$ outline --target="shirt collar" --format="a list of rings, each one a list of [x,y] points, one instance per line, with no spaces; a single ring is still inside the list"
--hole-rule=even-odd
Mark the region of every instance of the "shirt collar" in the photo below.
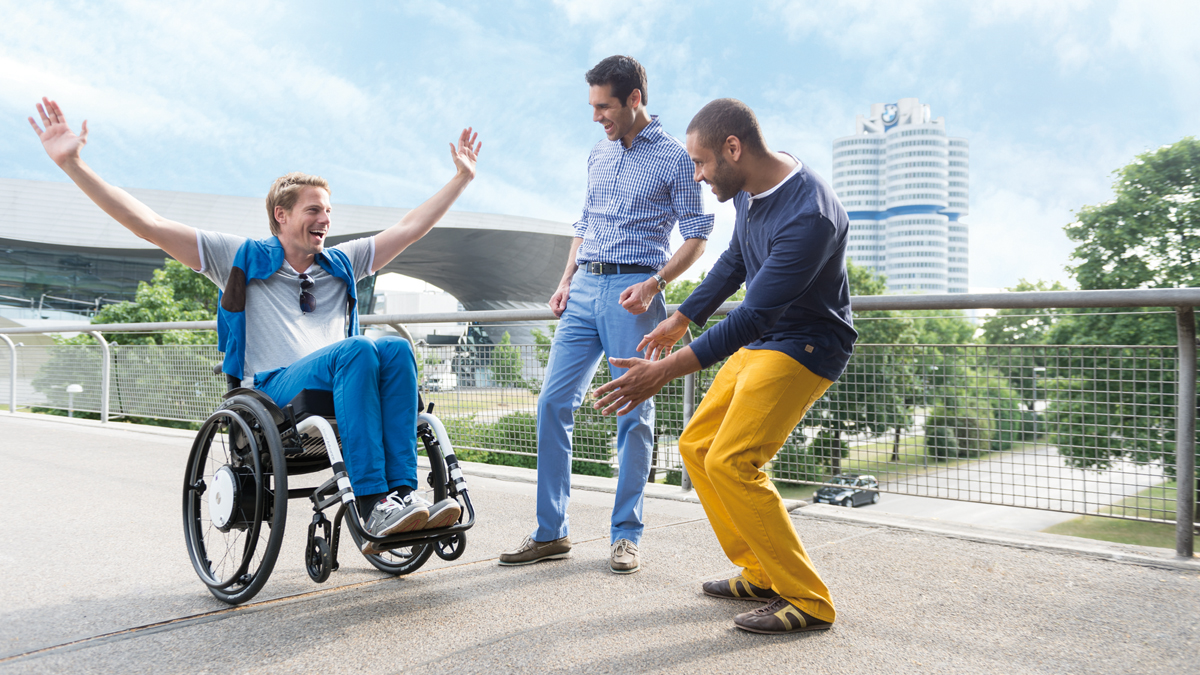
[[[648,142],[652,143],[660,139],[664,132],[663,132],[657,115],[651,115],[651,122],[636,135],[629,148],[624,148],[621,139],[617,139],[614,143],[621,144],[623,149],[629,150],[636,146],[639,142]]]
[[[749,197],[750,203],[769,196],[799,173],[803,166],[802,162],[790,154],[785,152],[790,157],[796,161],[796,165],[786,177],[773,187],[761,193]]]

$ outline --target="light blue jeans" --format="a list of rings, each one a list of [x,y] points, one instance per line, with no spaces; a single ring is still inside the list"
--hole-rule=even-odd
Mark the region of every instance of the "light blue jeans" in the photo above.
[[[305,388],[332,391],[346,470],[355,494],[361,496],[387,492],[400,486],[417,487],[417,368],[411,345],[401,337],[387,336],[375,340],[358,335],[335,343],[313,353],[286,367],[257,373],[253,384],[282,408]]]
[[[554,335],[537,413],[538,461],[537,504],[538,529],[532,534],[535,541],[551,541],[569,535],[567,509],[570,495],[571,443],[575,411],[583,401],[602,354],[619,358],[641,356],[635,350],[641,339],[667,317],[662,293],[658,294],[647,311],[635,316],[620,306],[619,295],[627,288],[650,277],[646,274],[592,275],[581,269],[573,278],[567,304]],[[654,433],[654,404],[652,398],[617,420],[617,451],[619,474],[611,523],[610,543],[623,538],[639,544],[642,533],[643,492],[649,473]],[[614,379],[626,370],[609,366]]]

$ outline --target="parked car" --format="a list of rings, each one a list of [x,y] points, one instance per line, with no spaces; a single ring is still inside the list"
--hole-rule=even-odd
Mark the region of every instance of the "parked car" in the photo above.
[[[843,474],[832,478],[829,485],[823,486],[814,493],[813,499],[814,503],[826,503],[849,507],[878,503],[880,496],[877,479],[869,475]]]
[[[424,390],[430,392],[439,392],[452,391],[457,388],[458,382],[457,374],[450,374],[446,374],[431,376],[427,378],[424,386]]]

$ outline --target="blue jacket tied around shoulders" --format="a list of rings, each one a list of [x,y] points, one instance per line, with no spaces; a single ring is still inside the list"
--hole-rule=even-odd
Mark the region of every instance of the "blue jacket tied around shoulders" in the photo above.
[[[243,380],[246,337],[246,319],[245,312],[247,283],[252,280],[267,279],[281,267],[285,257],[282,245],[277,236],[260,240],[247,240],[237,251],[224,290],[219,295],[218,324],[218,349],[225,355],[222,370],[226,374]],[[357,307],[357,292],[353,267],[346,253],[337,249],[325,249],[315,257],[319,266],[332,276],[343,281],[347,290],[347,338],[360,334]]]

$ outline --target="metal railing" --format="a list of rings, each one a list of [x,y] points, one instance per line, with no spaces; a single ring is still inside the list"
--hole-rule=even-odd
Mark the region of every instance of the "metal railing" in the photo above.
[[[926,309],[1022,308],[1170,307],[1177,313],[1177,345],[1100,346],[937,344],[859,344],[846,372],[793,433],[767,469],[778,486],[791,494],[852,475],[875,477],[881,492],[1176,524],[1176,554],[1192,557],[1195,492],[1196,340],[1192,307],[1200,303],[1200,289],[1046,292],[971,295],[855,297],[855,311]],[[17,346],[12,339],[20,334],[79,330],[78,326],[0,329],[10,351],[7,370],[9,405],[96,412],[103,422],[115,415],[199,422],[214,408],[225,386],[210,370],[220,358],[214,345],[160,346],[107,344],[102,333],[215,329],[215,321],[166,324],[115,324],[86,326],[99,345]],[[536,405],[549,344],[468,344],[418,346],[425,400],[434,403],[463,459],[533,467],[536,461]],[[687,485],[676,442],[720,365],[670,383],[656,398],[655,478]],[[614,476],[616,422],[585,405],[578,412],[573,433],[574,472]],[[544,328],[555,319],[548,309],[362,316],[364,326],[467,322],[527,332],[531,321]],[[591,387],[608,381],[607,368],[600,367]],[[737,305],[728,302],[716,314],[723,315]],[[83,391],[69,394],[72,383]]]

